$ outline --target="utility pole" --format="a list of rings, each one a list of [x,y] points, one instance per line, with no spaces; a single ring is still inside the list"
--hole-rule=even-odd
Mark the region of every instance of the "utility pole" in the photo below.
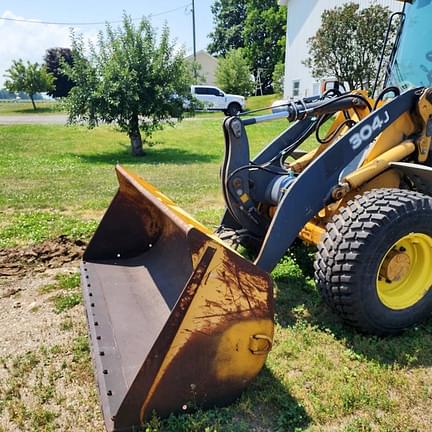
[[[192,12],[193,30],[193,51],[194,59],[196,62],[196,33],[195,14],[195,0],[192,0]]]

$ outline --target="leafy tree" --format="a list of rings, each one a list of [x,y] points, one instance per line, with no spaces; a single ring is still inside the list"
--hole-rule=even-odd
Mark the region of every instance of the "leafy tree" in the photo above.
[[[230,50],[240,48],[244,46],[243,35],[243,28],[246,17],[246,6],[247,0],[216,0],[211,7],[214,24],[214,31],[208,35],[212,41],[208,46],[208,51],[212,54],[225,56]]]
[[[90,127],[95,127],[99,122],[114,123],[122,131],[126,132],[130,139],[133,155],[140,155],[144,154],[141,131],[148,137],[165,122],[172,124],[171,118],[182,119],[184,111],[183,107],[186,100],[191,100],[190,87],[192,80],[190,68],[183,51],[177,50],[175,44],[170,42],[169,31],[165,26],[157,42],[155,31],[148,20],[144,18],[136,26],[128,15],[124,15],[122,26],[115,30],[107,24],[104,32],[100,32],[96,46],[90,46],[90,54],[86,56],[85,45],[82,36],[72,34],[74,66],[65,66],[65,72],[76,84],[71,90],[66,101],[70,122],[86,121]]]
[[[245,48],[245,56],[252,71],[256,78],[259,68],[263,86],[266,91],[271,91],[272,75],[276,64],[284,60],[286,34],[286,7],[279,5],[277,0],[243,0],[239,1],[227,0],[216,0],[212,6],[215,28],[213,32],[209,35],[212,41],[208,47],[209,53],[225,56],[231,49]]]
[[[67,96],[74,84],[64,73],[62,69],[64,63],[71,65],[73,64],[72,51],[68,48],[55,48],[51,48],[46,51],[44,58],[46,68],[54,77],[54,88],[47,93],[55,98]]]
[[[275,93],[279,94],[283,93],[284,85],[285,66],[283,62],[281,62],[277,64],[276,63],[275,68],[272,77],[272,85]]]
[[[216,72],[216,80],[218,85],[226,92],[244,95],[248,95],[252,93],[254,89],[254,83],[248,65],[247,61],[244,56],[242,49],[237,49],[229,52],[225,58],[220,58],[218,64]]]
[[[31,100],[34,110],[36,110],[35,99],[36,92],[46,92],[51,90],[53,86],[53,76],[47,71],[45,67],[40,65],[37,63],[30,63],[28,60],[26,64],[20,59],[18,60],[14,60],[11,67],[6,70],[6,74],[4,75],[7,79],[5,82],[6,89],[11,92],[24,92],[28,94]]]
[[[277,0],[247,0],[247,13],[243,31],[246,57],[248,59],[249,65],[255,76],[261,71],[261,81],[265,92],[271,91],[272,80],[272,76],[276,64],[284,61],[286,37],[286,17],[287,11],[286,7],[279,5]]]
[[[189,60],[190,73],[192,77],[192,84],[194,85],[198,85],[203,84],[206,80],[206,78],[203,73],[201,64],[194,60]]]
[[[322,15],[322,24],[315,36],[309,39],[309,57],[304,63],[312,69],[313,76],[317,78],[326,78],[333,77],[348,84],[351,89],[370,89],[374,82],[378,63],[382,51],[386,29],[391,10],[387,7],[376,4],[362,10],[357,3],[347,3],[345,5],[324,11]],[[391,49],[391,43],[387,48]],[[392,32],[394,36],[395,29]]]

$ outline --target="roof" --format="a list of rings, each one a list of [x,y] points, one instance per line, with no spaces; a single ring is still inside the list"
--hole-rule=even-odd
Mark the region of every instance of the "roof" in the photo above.
[[[208,57],[217,62],[217,58],[208,53],[208,52],[204,50],[200,50],[196,52],[197,57],[198,56],[203,55]],[[192,60],[194,56],[193,57],[193,54],[185,58],[188,60]]]

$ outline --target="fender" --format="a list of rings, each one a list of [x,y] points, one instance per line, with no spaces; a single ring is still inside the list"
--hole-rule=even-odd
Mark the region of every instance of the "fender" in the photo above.
[[[394,162],[390,163],[390,167],[391,166],[401,173],[406,175],[406,176],[411,178],[415,181],[416,178],[419,178],[423,183],[429,193],[432,192],[432,168],[428,166],[419,164],[399,162]]]

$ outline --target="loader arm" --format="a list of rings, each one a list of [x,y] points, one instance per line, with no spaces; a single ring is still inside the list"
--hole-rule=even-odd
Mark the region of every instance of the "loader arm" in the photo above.
[[[412,89],[397,97],[372,113],[353,127],[315,160],[297,177],[290,182],[287,178],[287,185],[273,218],[269,219],[265,225],[265,234],[262,238],[255,264],[263,270],[270,272],[292,244],[305,224],[315,216],[330,201],[333,188],[338,185],[340,175],[343,169],[367,148],[378,135],[393,124],[400,116],[416,107],[422,89]],[[229,141],[227,144],[228,154],[225,161],[227,165],[223,170],[225,197],[229,201],[228,210],[233,218],[241,225],[259,236],[260,232],[254,225],[261,229],[266,218],[259,213],[255,205],[263,202],[263,198],[269,200],[268,188],[284,174],[275,172],[277,166],[269,161],[264,170],[257,167],[252,171],[242,167],[248,154],[242,147],[248,145],[244,125],[256,123],[250,119],[243,121],[237,118],[231,118],[224,122],[225,134]],[[255,185],[252,191],[248,185]]]
[[[286,183],[284,176],[286,172],[284,165],[285,160],[295,152],[316,129],[320,117],[328,118],[336,112],[354,108],[360,110],[368,108],[362,95],[346,94],[338,98],[332,97],[310,102],[303,100],[288,103],[284,111],[273,114],[241,120],[238,116],[225,119],[223,127],[225,138],[225,155],[221,170],[222,189],[227,208],[217,233],[224,240],[231,236],[241,238],[240,242],[255,250],[259,248],[271,222],[272,218],[263,208],[258,208],[261,204],[274,205],[276,199],[274,195],[282,183]],[[250,161],[249,144],[246,127],[254,124],[277,119],[281,118],[296,122],[277,137],[256,156],[253,161]]]

